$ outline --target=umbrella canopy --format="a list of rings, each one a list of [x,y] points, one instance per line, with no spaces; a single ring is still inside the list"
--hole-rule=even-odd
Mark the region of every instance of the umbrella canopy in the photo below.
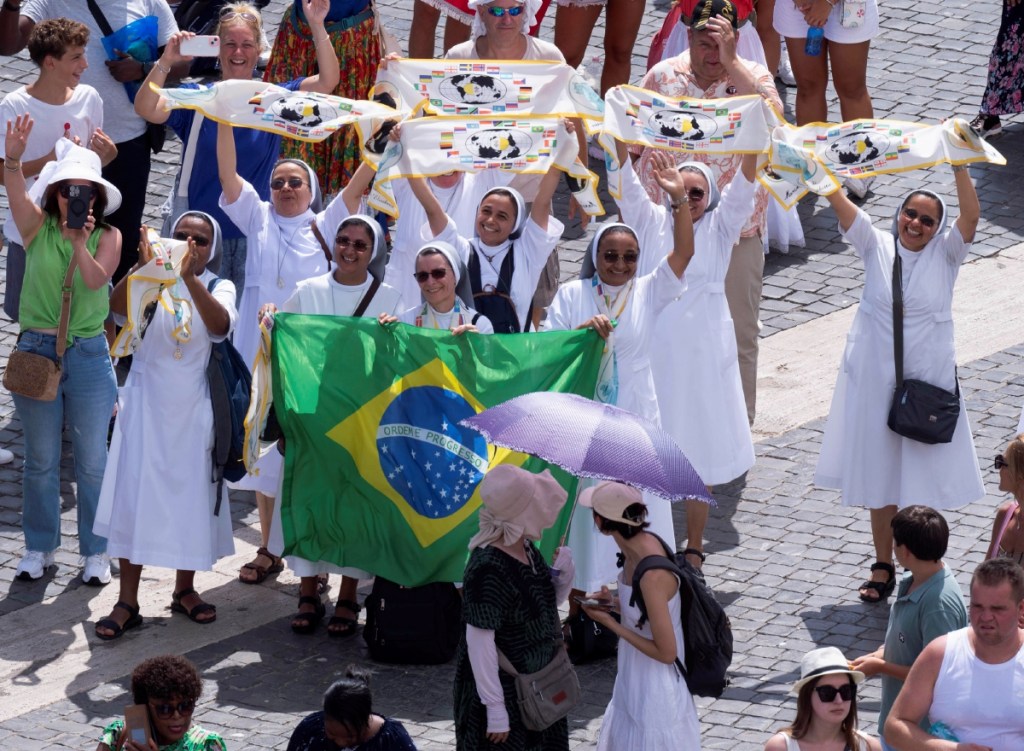
[[[671,500],[695,499],[715,504],[705,485],[670,435],[652,422],[631,412],[573,394],[546,392],[536,392],[516,397],[461,421],[461,425],[476,429],[492,444],[535,455],[578,476],[622,482]]]

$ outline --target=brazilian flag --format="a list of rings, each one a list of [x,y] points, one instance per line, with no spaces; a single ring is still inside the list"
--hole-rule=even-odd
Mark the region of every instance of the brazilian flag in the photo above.
[[[523,393],[542,391],[570,392],[590,397],[594,392],[603,345],[592,330],[505,335],[462,334],[398,324],[385,327],[370,319],[278,313],[273,330],[273,395],[276,414],[287,439],[281,506],[282,529],[288,554],[364,569],[407,586],[462,579],[469,539],[478,531],[479,484],[488,467],[507,462],[538,472],[549,465],[534,457],[488,445],[479,432],[459,426],[459,421]],[[571,503],[567,503],[558,524],[541,541],[541,550],[549,557],[568,523]],[[573,499],[577,479],[554,466],[551,470]]]

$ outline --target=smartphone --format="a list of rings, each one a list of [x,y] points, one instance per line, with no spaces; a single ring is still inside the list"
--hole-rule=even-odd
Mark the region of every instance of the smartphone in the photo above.
[[[589,607],[604,607],[606,608],[610,606],[610,602],[604,600],[600,600],[592,598],[582,598],[574,595],[574,601],[581,605]]]
[[[125,709],[125,724],[126,738],[131,740],[143,747],[148,747],[152,734],[147,704],[128,705]]]
[[[219,36],[213,35],[199,35],[188,39],[182,40],[180,46],[180,51],[182,55],[196,57],[215,57],[219,55],[220,47],[220,41]]]
[[[68,185],[67,228],[72,229],[78,229],[83,228],[88,217],[93,190],[92,186],[84,185]]]

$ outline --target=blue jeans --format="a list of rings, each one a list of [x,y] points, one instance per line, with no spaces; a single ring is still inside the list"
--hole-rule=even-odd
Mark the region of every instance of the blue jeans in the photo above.
[[[223,240],[220,259],[215,259],[215,263],[219,266],[214,270],[218,277],[232,281],[236,290],[236,309],[241,307],[242,294],[245,288],[245,273],[247,253],[247,238],[243,237],[232,239]]]
[[[93,534],[93,525],[106,464],[108,427],[117,395],[117,388],[105,336],[101,334],[90,338],[76,338],[63,356],[61,381],[55,401],[43,401],[12,394],[24,436],[25,458],[23,474],[23,529],[28,550],[48,552],[60,547],[60,481],[59,472],[63,428],[66,421],[72,444],[76,473],[79,551],[83,557],[106,552],[107,539]],[[56,339],[54,335],[24,331],[17,344],[17,350],[55,357]]]

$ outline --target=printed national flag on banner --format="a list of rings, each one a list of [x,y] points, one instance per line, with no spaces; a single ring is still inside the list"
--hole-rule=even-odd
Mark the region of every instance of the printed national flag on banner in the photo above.
[[[541,390],[593,395],[603,344],[591,331],[489,336],[470,334],[454,338],[450,333],[397,324],[384,328],[372,319],[277,314],[273,331],[273,385],[275,412],[285,434],[287,447],[280,505],[287,554],[365,569],[407,586],[462,579],[469,540],[478,529],[479,483],[489,467],[509,462],[537,472],[549,466],[533,457],[490,446],[476,431],[458,426],[460,420],[518,395]],[[550,555],[567,524],[571,506],[567,504],[560,520],[541,542],[541,550]],[[552,467],[552,471],[572,497],[577,479]]]

